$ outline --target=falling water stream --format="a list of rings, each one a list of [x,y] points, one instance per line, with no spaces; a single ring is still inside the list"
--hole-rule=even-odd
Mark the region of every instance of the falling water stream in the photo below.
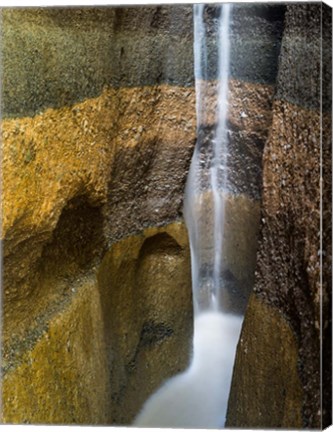
[[[225,201],[222,194],[226,192],[228,145],[227,117],[228,109],[228,87],[230,50],[229,31],[229,24],[232,5],[226,4],[222,5],[216,37],[217,54],[216,107],[213,111],[210,105],[212,101],[211,91],[212,85],[207,79],[209,63],[208,59],[206,27],[204,21],[205,7],[201,4],[196,4],[194,8],[194,48],[197,126],[197,143],[193,156],[187,181],[184,204],[184,215],[190,238],[191,249],[193,293],[195,313],[205,309],[221,310],[224,306],[221,302],[223,286],[222,269],[223,242],[225,213]],[[208,140],[203,127],[209,123],[214,123],[214,130],[212,135]]]
[[[201,428],[224,428],[236,349],[240,333],[243,317],[230,312],[224,303],[224,292],[227,288],[223,281],[222,263],[224,252],[224,239],[228,164],[228,136],[227,125],[228,103],[229,56],[230,49],[229,32],[232,4],[224,4],[217,8],[217,23],[216,40],[212,42],[217,48],[216,62],[217,76],[215,83],[208,79],[210,63],[207,40],[208,36],[205,21],[206,6],[197,3],[194,7],[194,44],[197,132],[197,141],[192,159],[186,187],[184,203],[184,213],[190,239],[194,312],[194,329],[193,354],[191,363],[186,371],[168,380],[148,399],[134,424],[138,426]],[[207,135],[207,125],[212,125]]]
[[[217,11],[217,29],[213,43],[218,47],[215,60],[216,74],[216,81],[213,86],[209,78],[209,70],[212,66],[208,48],[208,27],[205,22],[205,5],[200,4],[194,5],[194,52],[197,124],[197,141],[192,159],[186,186],[184,202],[184,215],[189,234],[191,251],[192,283],[194,310],[194,342],[199,338],[203,327],[207,322],[211,333],[217,335],[218,343],[210,348],[203,344],[206,354],[217,360],[214,365],[215,383],[210,389],[212,397],[221,405],[215,420],[215,427],[224,427],[237,343],[239,339],[243,316],[233,314],[225,303],[228,288],[224,281],[222,264],[225,253],[224,244],[228,167],[228,142],[229,132],[227,127],[230,59],[230,37],[229,32],[232,15],[232,4],[222,4]],[[194,360],[200,349],[194,343]],[[211,133],[206,126],[212,124]],[[202,371],[206,369],[202,361]],[[224,351],[223,357],[220,351]]]

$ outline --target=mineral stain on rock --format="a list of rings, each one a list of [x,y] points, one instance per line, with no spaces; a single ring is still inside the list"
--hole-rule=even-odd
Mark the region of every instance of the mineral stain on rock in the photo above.
[[[172,328],[164,325],[163,323],[156,324],[152,322],[144,322],[142,329],[140,339],[142,346],[149,346],[160,343],[164,339],[171,336],[173,332]]]

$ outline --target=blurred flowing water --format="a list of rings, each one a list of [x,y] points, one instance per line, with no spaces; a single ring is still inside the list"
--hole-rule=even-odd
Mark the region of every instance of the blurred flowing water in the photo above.
[[[224,4],[220,6],[218,21],[218,30],[216,34],[217,56],[216,60],[217,78],[214,98],[216,106],[212,108],[212,84],[208,80],[208,67],[207,28],[205,24],[205,6],[197,3],[194,7],[194,47],[197,129],[197,141],[191,164],[186,186],[184,204],[184,212],[186,224],[189,232],[191,252],[193,295],[195,312],[206,310],[223,310],[222,300],[224,287],[222,273],[223,245],[225,210],[225,196],[227,181],[228,145],[227,115],[228,111],[228,89],[230,48],[229,31],[232,8],[232,4]],[[208,138],[204,126],[210,123],[214,124],[213,132]]]
[[[236,349],[244,316],[226,312],[223,303],[223,292],[224,288],[222,270],[225,203],[224,195],[227,189],[228,137],[227,123],[228,103],[229,57],[230,46],[229,29],[232,4],[224,4],[216,8],[216,18],[218,22],[218,29],[216,33],[217,57],[217,79],[213,86],[208,79],[209,56],[207,46],[207,27],[205,23],[205,5],[198,4],[194,6],[194,44],[197,128],[197,141],[187,181],[184,203],[184,214],[190,237],[194,314],[193,357],[188,369],[165,382],[148,400],[134,423],[136,426],[192,428],[224,428]],[[208,123],[214,124],[213,129],[206,133]],[[212,104],[212,95],[216,102]]]
[[[211,380],[212,386],[201,386],[199,391],[202,397],[201,403],[215,409],[210,425],[224,428],[236,350],[240,334],[243,316],[230,313],[225,302],[227,287],[223,277],[222,266],[224,250],[223,242],[225,226],[228,162],[228,138],[229,132],[227,128],[228,106],[228,87],[230,63],[230,41],[229,32],[232,10],[232,4],[222,4],[215,12],[218,21],[215,44],[217,48],[216,63],[217,79],[213,87],[208,78],[208,69],[211,65],[207,46],[208,26],[205,25],[205,5],[197,4],[194,8],[194,46],[197,128],[197,141],[191,164],[186,186],[184,204],[184,215],[190,238],[194,313],[195,320],[194,331],[194,346],[192,366],[198,361],[200,365],[196,374],[188,372],[192,379],[199,381],[204,376],[207,383]],[[208,323],[209,333],[217,338],[213,346],[209,346],[207,334],[204,341],[199,335],[203,332],[203,323]],[[200,357],[202,350],[213,361],[209,367],[205,355]],[[207,128],[208,124],[213,124],[213,129]],[[202,321],[203,316],[206,321]]]

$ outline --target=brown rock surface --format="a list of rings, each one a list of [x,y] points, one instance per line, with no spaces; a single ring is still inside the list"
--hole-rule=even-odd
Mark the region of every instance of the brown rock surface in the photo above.
[[[108,386],[108,368],[102,321],[97,318],[101,316],[101,305],[95,276],[90,276],[72,286],[71,295],[64,299],[62,305],[58,305],[58,309],[44,324],[43,328],[39,328],[39,333],[31,331],[24,341],[25,347],[12,344],[11,349],[20,355],[16,367],[12,366],[2,378],[2,389],[1,423],[29,423],[103,424],[107,424],[110,401],[110,390]]]
[[[187,366],[191,349],[192,319],[192,299],[190,269],[190,261],[187,232],[183,224],[176,223],[163,228],[150,228],[140,235],[127,238],[113,245],[104,258],[99,270],[98,277],[103,313],[104,333],[109,356],[111,396],[112,400],[111,421],[116,424],[129,424],[146,399],[166,378],[182,370]]]
[[[47,297],[54,294],[41,289],[44,275],[53,271],[61,272],[58,267],[67,266],[67,277],[72,277],[83,271],[86,264],[91,266],[101,256],[107,234],[102,208],[107,198],[110,175],[116,154],[120,148],[130,153],[132,147],[141,147],[139,152],[150,165],[160,148],[151,145],[157,134],[163,138],[167,130],[175,142],[184,142],[183,136],[187,131],[173,119],[170,124],[144,131],[150,122],[151,111],[154,107],[158,111],[159,100],[162,99],[163,109],[172,113],[173,104],[183,100],[182,112],[186,111],[186,100],[183,91],[189,96],[192,92],[187,89],[174,89],[166,86],[162,89],[130,89],[105,91],[99,98],[83,102],[73,107],[47,111],[32,118],[2,121],[3,145],[3,218],[2,234],[4,238],[4,278],[5,336],[26,327],[27,323],[13,311],[28,307],[23,313],[29,321],[46,307]],[[90,249],[90,257],[70,256],[74,250]],[[177,152],[183,152],[182,146],[170,147],[169,157],[177,160]],[[173,205],[179,207],[180,190]],[[185,150],[189,160],[191,140]],[[35,301],[25,302],[30,295]],[[68,259],[76,263],[68,267]],[[123,235],[132,228],[127,225]],[[144,109],[147,103],[150,109]],[[113,191],[120,195],[120,190]],[[191,103],[187,108],[191,111]],[[140,225],[134,229],[142,229]],[[153,156],[150,149],[154,148]],[[141,107],[142,115],[138,113]],[[123,165],[117,164],[118,169]]]
[[[248,428],[250,427],[282,429],[292,428],[297,429],[302,429],[302,407],[301,398],[302,392],[301,385],[297,371],[298,353],[298,343],[290,326],[276,308],[269,306],[252,294],[248,307],[238,347],[235,365],[236,372],[230,396],[228,418],[226,427]]]
[[[262,219],[254,296],[247,312],[236,364],[229,414],[229,425],[237,427],[277,427],[318,428],[329,419],[329,407],[321,404],[322,383],[321,378],[321,353],[320,334],[321,324],[325,336],[329,332],[331,303],[331,248],[327,242],[330,238],[331,200],[331,126],[330,114],[319,111],[330,103],[326,99],[321,106],[319,89],[321,56],[320,39],[321,6],[317,4],[311,5],[288,5],[285,30],[282,43],[277,96],[273,106],[273,122],[264,154]],[[282,340],[280,346],[272,339],[278,363],[283,364],[286,351],[291,350],[288,355],[294,357],[297,349],[297,358],[286,364],[293,383],[298,375],[299,391],[293,393],[282,379],[281,388],[272,373],[261,373],[263,362],[269,364],[272,347],[267,344],[262,347],[260,337],[265,333],[275,335],[276,327],[269,316],[265,317],[265,329],[259,329],[263,319],[262,313],[275,314],[274,307],[294,334],[295,341]],[[271,417],[258,417],[258,412],[265,413],[268,399],[280,401],[278,406],[270,404]],[[258,342],[257,349],[261,357],[254,351],[247,355],[244,348],[256,338]],[[288,406],[294,406],[297,413],[293,420],[288,413]],[[252,387],[247,382],[250,376],[256,385]],[[261,304],[271,305],[269,309]],[[322,172],[327,176],[321,179]],[[321,237],[324,243],[321,249]]]
[[[320,417],[320,343],[319,339],[320,319],[320,302],[327,300],[321,298],[319,235],[320,231],[320,190],[319,186],[320,154],[320,114],[278,100],[274,106],[274,113],[272,129],[264,154],[264,187],[262,219],[255,288],[255,294],[280,311],[295,333],[298,350],[297,373],[300,379],[302,391],[294,402],[302,407],[302,423],[298,427],[312,427],[319,425]],[[266,348],[261,362],[258,358],[242,357],[243,364],[239,363],[236,368],[236,375],[249,374],[255,363],[259,372],[254,372],[253,381],[258,376],[262,361],[269,363],[268,352]],[[247,402],[257,398],[256,394],[269,396],[273,390],[271,379],[267,374],[266,381],[257,382],[262,387],[248,388]],[[249,404],[243,412],[247,412],[248,427],[259,427],[264,425],[256,415],[257,411],[254,405]],[[238,401],[231,411],[232,426],[238,426],[245,424],[241,415],[237,415],[242,404]],[[244,392],[239,377],[234,379],[235,393]],[[276,412],[275,420],[271,419],[269,425],[281,425],[281,416]],[[243,331],[244,340],[251,340],[254,336],[253,331]],[[245,321],[260,319],[255,314],[247,316]],[[295,374],[293,363],[289,365],[289,374]],[[271,329],[266,331],[272,334],[277,331],[271,322]],[[276,345],[276,354],[279,358],[282,354]],[[263,397],[261,411],[265,410]]]

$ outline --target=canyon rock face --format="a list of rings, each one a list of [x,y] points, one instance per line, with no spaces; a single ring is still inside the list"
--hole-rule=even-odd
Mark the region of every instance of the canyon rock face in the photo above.
[[[249,305],[238,350],[229,409],[229,425],[237,427],[268,427],[319,428],[330,423],[330,398],[327,389],[327,400],[321,406],[321,366],[327,378],[326,389],[330,387],[331,368],[329,359],[331,292],[331,124],[330,116],[331,102],[331,20],[331,11],[325,7],[325,14],[321,15],[322,5],[288,5],[280,57],[276,96],[273,107],[273,119],[270,134],[264,150],[263,195],[262,216],[254,293]],[[321,51],[321,18],[323,22],[324,51]],[[325,65],[323,71],[323,86],[321,91],[320,61]],[[320,343],[321,324],[323,329],[323,347]],[[321,352],[324,360],[321,365]]]
[[[129,424],[145,400],[163,380],[186,367],[191,354],[192,312],[189,245],[182,217],[184,187],[196,137],[195,96],[193,72],[193,49],[192,6],[172,6],[2,9],[2,97],[3,247],[2,421],[6,423]],[[318,285],[317,251],[318,191],[315,179],[318,174],[318,107],[311,83],[316,78],[307,78],[306,97],[288,81],[292,75],[291,59],[295,53],[301,57],[308,42],[301,17],[315,17],[308,59],[316,59],[316,7],[289,6],[280,60],[279,55],[286,6],[234,5],[232,27],[232,46],[228,128],[231,132],[232,163],[230,173],[228,255],[224,264],[228,278],[249,295],[253,284],[262,191],[263,215],[255,295],[251,296],[238,354],[229,412],[230,425],[287,427],[317,424],[311,416],[316,405],[309,395],[317,386],[317,365],[315,356]],[[210,5],[205,13],[210,34],[215,33],[219,9]],[[294,53],[290,54],[293,24],[303,30],[303,38]],[[215,90],[216,71],[209,71],[212,108],[216,102]],[[208,134],[215,126],[208,114],[205,127]],[[258,399],[253,396],[252,378],[257,384]],[[305,298],[310,300],[304,307],[305,318],[300,316]],[[265,400],[277,404],[267,411]],[[209,41],[209,49],[214,57],[215,47]],[[279,60],[278,84],[275,88]]]

